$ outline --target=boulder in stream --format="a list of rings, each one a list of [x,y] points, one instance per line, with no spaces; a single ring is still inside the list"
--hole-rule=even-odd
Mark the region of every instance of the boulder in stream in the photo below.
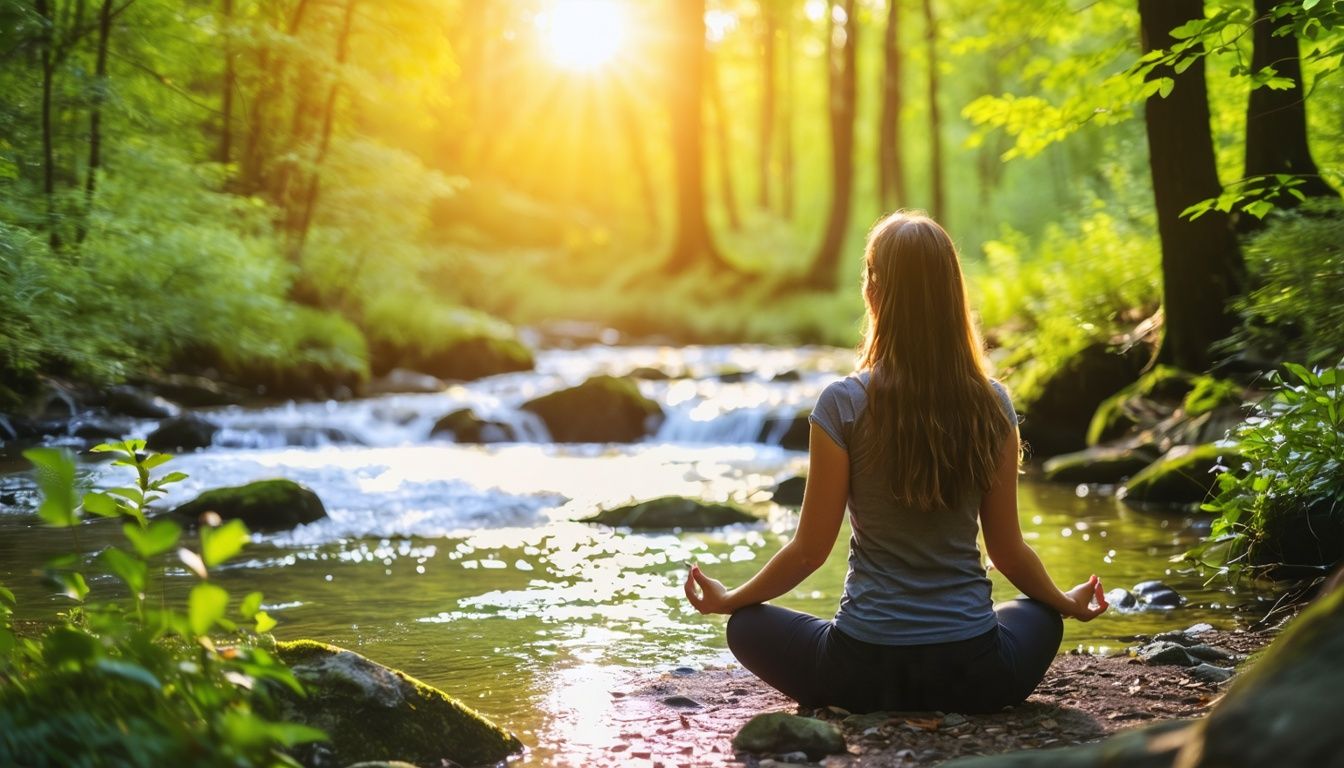
[[[1119,351],[1104,343],[1097,342],[1078,352],[1053,376],[1040,385],[1034,397],[1020,406],[1022,438],[1034,457],[1041,458],[1085,449],[1088,425],[1099,405],[1122,388],[1136,380],[1151,354],[1147,345],[1137,345],[1125,351]]]
[[[253,531],[275,531],[286,530],[326,517],[326,511],[319,497],[309,488],[287,479],[272,479],[252,482],[245,485],[219,488],[206,491],[191,501],[176,508],[174,514],[194,521],[207,512],[216,512],[223,520],[240,519]]]
[[[732,739],[733,750],[757,754],[779,754],[795,752],[804,752],[809,760],[818,760],[830,754],[846,752],[846,745],[843,735],[833,723],[783,712],[771,712],[757,715],[747,722]]]
[[[592,376],[580,385],[548,394],[525,403],[521,409],[537,414],[545,424],[553,440],[562,443],[584,443],[633,442],[653,433],[663,420],[664,414],[660,405],[642,394],[633,380],[605,375]]]
[[[804,496],[806,481],[806,476],[793,476],[782,481],[773,489],[772,500],[777,504],[789,506],[801,506]]]
[[[181,410],[179,406],[162,397],[129,385],[119,385],[109,389],[104,396],[103,403],[108,410],[115,414],[138,418],[161,419],[177,416]]]
[[[310,640],[277,643],[277,653],[308,691],[305,697],[284,696],[281,703],[286,719],[321,728],[331,739],[299,750],[298,757],[310,766],[343,766],[372,760],[384,765],[402,761],[418,765],[458,764],[463,765],[495,764],[522,750],[518,738],[437,688],[346,649]]]
[[[1169,505],[1186,506],[1199,504],[1205,500],[1216,486],[1219,469],[1237,465],[1242,461],[1235,448],[1226,444],[1211,443],[1198,446],[1177,446],[1147,467],[1130,478],[1120,494],[1121,500],[1132,505]]]
[[[685,497],[667,496],[629,505],[603,510],[579,522],[599,523],[615,527],[661,530],[678,528],[685,529],[707,529],[731,524],[756,522],[760,519],[737,505],[707,502]]]
[[[808,451],[809,447],[810,429],[810,409],[802,409],[792,416],[772,416],[765,419],[758,437],[758,441],[770,444],[777,444],[788,450]]]
[[[211,446],[220,426],[201,417],[191,414],[187,414],[162,421],[157,428],[146,437],[146,447],[153,451],[164,452],[177,452],[192,451]]]
[[[432,427],[430,436],[434,438],[449,438],[459,443],[488,443],[509,442],[518,439],[509,424],[480,418],[472,409],[459,409],[439,419]]]

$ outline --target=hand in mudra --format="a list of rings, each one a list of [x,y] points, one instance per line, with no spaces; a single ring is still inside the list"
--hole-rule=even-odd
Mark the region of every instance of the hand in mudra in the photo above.
[[[1088,581],[1065,592],[1071,604],[1072,609],[1065,615],[1085,622],[1097,617],[1107,610],[1108,606],[1099,577],[1093,574]]]
[[[684,586],[686,597],[693,607],[701,614],[724,613],[732,613],[726,602],[727,598],[727,589],[722,583],[705,575],[698,566],[693,564],[687,576]]]

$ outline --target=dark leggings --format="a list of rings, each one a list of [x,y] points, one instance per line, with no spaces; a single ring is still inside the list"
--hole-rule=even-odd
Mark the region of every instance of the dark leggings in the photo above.
[[[727,638],[729,647],[741,664],[774,688],[807,706],[836,705],[856,713],[883,710],[936,710],[967,713],[991,712],[1022,702],[1040,682],[1058,650],[1063,635],[1060,613],[1035,600],[1019,599],[994,606],[999,625],[982,635],[961,641],[923,645],[887,646],[859,641],[841,632],[832,622],[777,606],[755,605],[736,611],[728,621]]]

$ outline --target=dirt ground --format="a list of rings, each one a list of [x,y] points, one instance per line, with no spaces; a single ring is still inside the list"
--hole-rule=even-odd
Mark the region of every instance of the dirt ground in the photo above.
[[[936,765],[954,757],[1063,746],[1094,741],[1113,732],[1151,721],[1193,718],[1202,715],[1229,684],[1197,681],[1186,667],[1151,665],[1127,654],[1104,657],[1072,652],[1059,655],[1036,692],[1023,704],[996,714],[967,716],[942,712],[878,713],[852,716],[840,709],[804,710],[739,667],[636,675],[610,693],[621,736],[615,743],[580,754],[564,755],[568,764],[590,766],[628,766],[632,768],[726,766],[753,768],[780,765],[777,758],[734,753],[730,740],[746,721],[758,713],[774,711],[796,712],[831,720],[843,729],[849,752],[830,756],[818,763],[828,768],[910,768]],[[1232,652],[1239,660],[1267,645],[1275,631],[1211,631],[1198,636],[1202,643]]]

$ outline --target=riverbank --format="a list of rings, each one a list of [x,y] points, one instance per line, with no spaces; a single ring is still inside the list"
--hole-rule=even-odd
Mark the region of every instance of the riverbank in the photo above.
[[[794,712],[834,722],[843,732],[849,750],[813,764],[832,768],[924,768],[961,756],[995,754],[1026,749],[1048,749],[1092,742],[1133,726],[1202,716],[1230,684],[1201,680],[1191,668],[1147,663],[1129,652],[1105,656],[1074,650],[1059,655],[1036,691],[1024,704],[990,715],[925,712],[850,714],[842,710],[801,708],[738,666],[701,670],[680,669],[661,674],[635,673],[611,691],[613,719],[620,725],[619,739],[608,746],[561,753],[559,764],[593,766],[768,766],[781,764],[786,756],[766,757],[733,753],[732,738],[751,717],[764,712]],[[1277,634],[1277,628],[1256,630],[1208,630],[1198,633],[1199,643],[1231,652],[1239,661],[1267,646]],[[1138,638],[1130,646],[1138,647],[1151,638]]]

